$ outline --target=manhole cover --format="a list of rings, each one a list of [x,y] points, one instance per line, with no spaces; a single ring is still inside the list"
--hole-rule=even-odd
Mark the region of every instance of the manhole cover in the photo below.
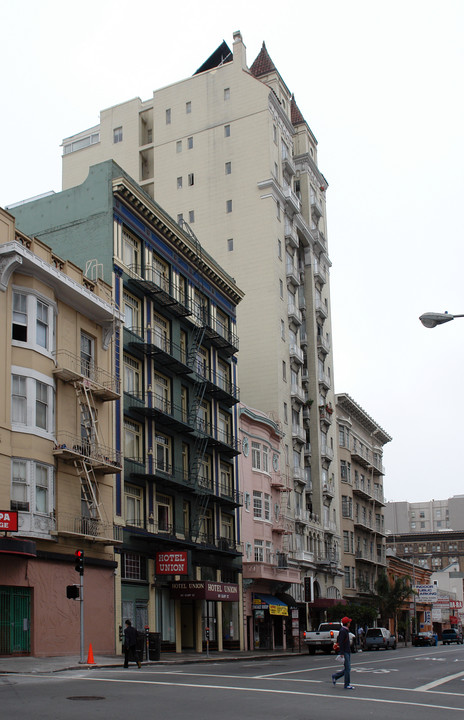
[[[80,700],[87,701],[102,700],[106,698],[102,696],[71,696],[67,698],[69,700],[82,701]]]

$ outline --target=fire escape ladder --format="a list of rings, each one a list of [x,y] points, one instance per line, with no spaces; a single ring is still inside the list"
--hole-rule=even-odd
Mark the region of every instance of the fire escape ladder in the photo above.
[[[88,509],[89,517],[95,520],[103,520],[101,503],[99,489],[92,462],[92,456],[95,456],[99,446],[98,425],[98,415],[89,381],[85,377],[82,382],[76,381],[74,385],[80,409],[81,423],[82,457],[75,460],[74,464],[81,483],[81,496]]]

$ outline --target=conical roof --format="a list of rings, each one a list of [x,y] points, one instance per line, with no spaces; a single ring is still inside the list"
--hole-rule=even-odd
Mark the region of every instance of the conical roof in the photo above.
[[[277,71],[275,66],[266,49],[264,40],[260,52],[251,66],[250,69],[251,74],[255,77],[259,77],[266,74],[270,72]]]
[[[292,94],[291,101],[291,121],[294,126],[297,125],[306,123],[306,122],[301,112],[296,103],[293,92]]]

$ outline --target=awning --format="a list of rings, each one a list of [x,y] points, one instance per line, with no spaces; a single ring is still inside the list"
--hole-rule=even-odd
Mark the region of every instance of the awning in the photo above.
[[[270,614],[277,615],[288,616],[288,606],[276,597],[272,595],[255,593],[253,599],[253,609],[261,609],[263,610],[268,609]]]

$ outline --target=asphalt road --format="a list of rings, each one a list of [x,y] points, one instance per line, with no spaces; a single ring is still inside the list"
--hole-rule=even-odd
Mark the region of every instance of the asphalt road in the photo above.
[[[96,720],[102,718],[116,720],[168,719],[173,720],[244,720],[260,718],[267,720],[310,720],[320,718],[351,720],[368,717],[384,720],[394,717],[410,720],[464,719],[464,646],[439,646],[431,648],[400,648],[394,651],[373,651],[352,655],[352,681],[355,691],[344,691],[342,680],[333,688],[330,675],[339,668],[331,655],[285,657],[255,661],[247,659],[231,662],[145,666],[140,671],[134,664],[129,668],[90,668],[53,673],[0,675],[0,705],[2,717],[9,720]]]

